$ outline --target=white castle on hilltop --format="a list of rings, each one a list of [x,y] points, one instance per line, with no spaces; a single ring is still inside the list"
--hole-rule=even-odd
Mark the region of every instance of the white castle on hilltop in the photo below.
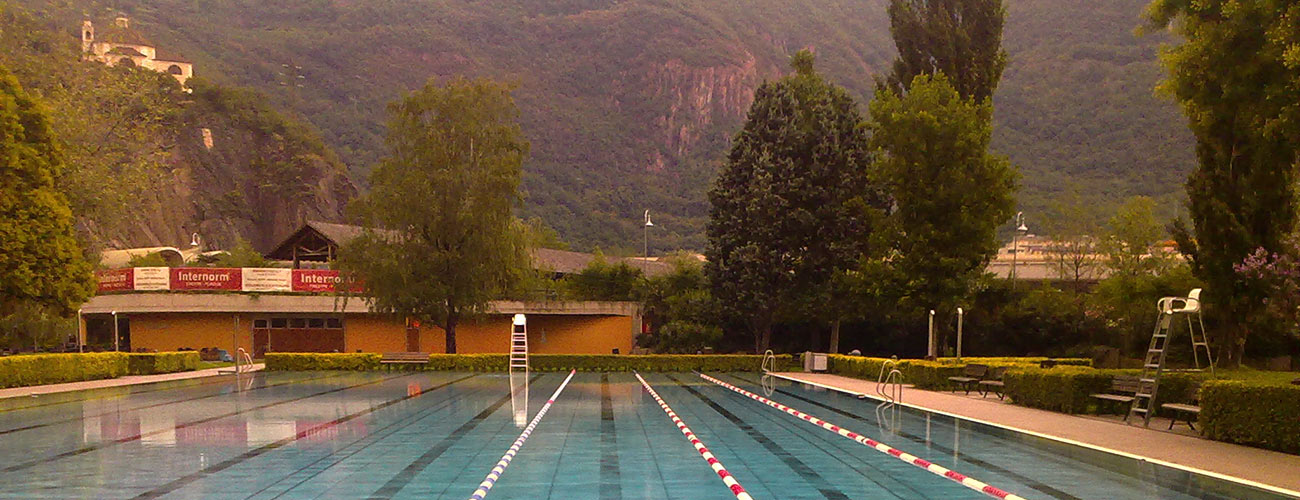
[[[177,54],[158,49],[140,33],[130,28],[128,17],[117,17],[114,21],[114,25],[97,34],[93,24],[89,19],[83,22],[81,33],[82,41],[82,49],[86,59],[102,62],[111,66],[131,65],[173,75],[183,86],[193,74],[193,64]]]

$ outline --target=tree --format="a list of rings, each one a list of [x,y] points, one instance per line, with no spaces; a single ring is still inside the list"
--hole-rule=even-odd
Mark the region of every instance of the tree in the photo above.
[[[905,97],[887,89],[877,94],[870,106],[871,147],[876,154],[875,170],[890,193],[895,207],[888,217],[886,234],[893,234],[892,253],[886,261],[894,277],[904,308],[952,310],[960,299],[969,295],[972,287],[1000,246],[995,229],[1012,215],[1018,174],[1005,157],[989,153],[991,102],[976,102],[959,94],[943,75],[915,77]]]
[[[1156,247],[1165,236],[1165,232],[1155,215],[1155,203],[1153,199],[1143,196],[1136,196],[1128,199],[1108,221],[1108,228],[1100,242],[1099,249],[1104,256],[1104,265],[1112,276],[1120,275],[1133,277],[1165,271],[1172,265],[1170,257]]]
[[[1144,12],[1150,29],[1172,29],[1186,41],[1162,50],[1161,59],[1169,75],[1159,88],[1180,102],[1196,140],[1197,166],[1187,181],[1188,206],[1191,226],[1177,220],[1172,231],[1181,251],[1191,260],[1193,273],[1207,285],[1205,300],[1223,324],[1221,346],[1227,353],[1220,359],[1230,366],[1242,363],[1249,335],[1281,334],[1279,326],[1260,313],[1269,291],[1244,278],[1233,267],[1261,248],[1269,254],[1279,252],[1296,223],[1295,180],[1300,157],[1300,54],[1296,40],[1300,7],[1294,2],[1263,0],[1154,0]]]
[[[888,10],[891,26],[890,30],[899,54],[888,77],[876,86],[890,88],[898,95],[904,94],[917,76],[943,73],[960,95],[981,102],[992,97],[1007,62],[1007,55],[1001,46],[1003,26],[1006,12],[1001,0],[891,0]]]
[[[499,298],[529,267],[524,229],[511,212],[519,202],[520,167],[530,148],[518,124],[518,113],[508,86],[488,80],[455,78],[441,86],[432,81],[389,106],[389,155],[371,172],[371,192],[353,203],[354,216],[369,228],[341,251],[341,267],[363,278],[371,310],[429,322],[445,329],[447,353],[456,353],[456,326],[462,319],[487,312],[490,300]]]
[[[1102,261],[1098,253],[1097,236],[1101,229],[1093,222],[1096,218],[1091,212],[1089,207],[1076,192],[1071,192],[1053,204],[1054,216],[1048,219],[1045,226],[1047,234],[1052,241],[1048,251],[1058,277],[1071,283],[1075,300],[1080,304],[1086,282],[1096,277],[1102,269]]]
[[[73,216],[65,198],[55,188],[54,182],[64,167],[62,155],[48,121],[37,102],[27,95],[17,80],[4,67],[0,67],[0,315],[7,315],[23,304],[43,306],[58,314],[69,315],[93,293],[92,265],[84,258],[81,247],[74,235]]]
[[[854,99],[843,89],[827,82],[814,69],[814,57],[807,51],[801,51],[790,60],[796,74],[759,86],[743,127],[735,139],[724,168],[708,194],[711,202],[706,271],[712,285],[713,294],[726,313],[749,326],[757,353],[770,346],[772,325],[780,318],[797,316],[796,303],[823,288],[836,270],[850,266],[856,259],[868,231],[863,198],[874,192],[865,173],[869,164],[867,137]]]
[[[254,248],[250,242],[242,238],[237,238],[236,244],[233,248],[217,257],[213,262],[213,267],[256,267],[260,268],[271,267],[275,267],[273,262],[266,259],[263,255]]]
[[[586,267],[579,272],[565,277],[563,286],[568,296],[577,300],[616,301],[634,301],[638,286],[645,279],[642,270],[633,267],[622,261],[610,264],[598,249],[595,257]]]

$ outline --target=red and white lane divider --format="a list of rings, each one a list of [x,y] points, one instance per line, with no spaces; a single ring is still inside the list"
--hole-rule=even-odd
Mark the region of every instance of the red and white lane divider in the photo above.
[[[708,449],[646,381],[638,373],[634,372],[635,376],[687,439],[694,447],[735,496],[739,500],[752,500],[752,498],[723,465]]]
[[[520,450],[532,432],[576,373],[576,370],[572,370],[568,376],[556,390],[499,461],[469,498],[471,500],[483,500]]]
[[[1000,489],[894,448],[816,417],[758,395],[701,373],[700,376],[704,379],[798,418],[816,425],[862,444],[938,475],[995,498],[1007,500],[1025,500],[1024,498]]]

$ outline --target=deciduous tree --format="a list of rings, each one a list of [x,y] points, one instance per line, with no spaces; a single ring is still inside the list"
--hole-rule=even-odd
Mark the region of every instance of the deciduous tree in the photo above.
[[[83,258],[82,249],[74,235],[72,214],[66,199],[56,188],[54,182],[64,167],[62,155],[48,121],[37,102],[27,94],[7,69],[0,67],[0,316],[9,314],[24,304],[35,304],[59,314],[70,314],[93,293],[92,265]]]
[[[888,9],[892,33],[898,53],[891,72],[879,86],[887,86],[900,95],[908,89],[916,76],[942,73],[948,77],[952,86],[964,97],[973,97],[977,103],[992,97],[1007,62],[1007,56],[1001,45],[1003,28],[1006,12],[1002,0],[891,0]]]
[[[1272,0],[1154,0],[1144,13],[1151,29],[1171,29],[1185,40],[1162,50],[1161,59],[1170,76],[1159,87],[1180,102],[1196,140],[1197,166],[1186,181],[1191,228],[1179,221],[1173,233],[1181,251],[1190,258],[1195,275],[1207,284],[1205,299],[1224,327],[1219,341],[1228,354],[1220,359],[1230,365],[1241,364],[1248,336],[1280,333],[1282,326],[1270,321],[1255,321],[1268,298],[1268,291],[1241,276],[1233,267],[1261,248],[1267,254],[1281,251],[1286,238],[1296,227],[1296,170],[1300,162],[1300,54],[1300,3]]]
[[[512,214],[520,200],[519,187],[522,163],[530,148],[518,124],[518,113],[508,86],[491,81],[457,78],[440,85],[433,81],[389,106],[389,155],[371,172],[371,192],[354,202],[354,214],[369,229],[341,251],[342,268],[356,272],[365,282],[370,309],[440,325],[445,331],[447,353],[456,353],[456,326],[465,318],[486,312],[490,301],[500,297],[529,267],[523,227]]]

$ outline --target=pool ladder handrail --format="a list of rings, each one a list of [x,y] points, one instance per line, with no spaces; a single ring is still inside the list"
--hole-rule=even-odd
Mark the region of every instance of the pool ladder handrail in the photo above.
[[[244,373],[248,371],[252,371],[253,365],[253,360],[248,352],[243,348],[237,348],[235,359],[235,373]],[[241,360],[243,363],[241,366]]]
[[[775,367],[775,355],[773,350],[769,349],[764,354],[761,363],[761,371],[764,373],[771,373]]]
[[[883,362],[877,382],[876,392],[885,400],[885,404],[892,405],[901,403],[903,376],[902,372],[896,368],[899,362],[896,356]]]

